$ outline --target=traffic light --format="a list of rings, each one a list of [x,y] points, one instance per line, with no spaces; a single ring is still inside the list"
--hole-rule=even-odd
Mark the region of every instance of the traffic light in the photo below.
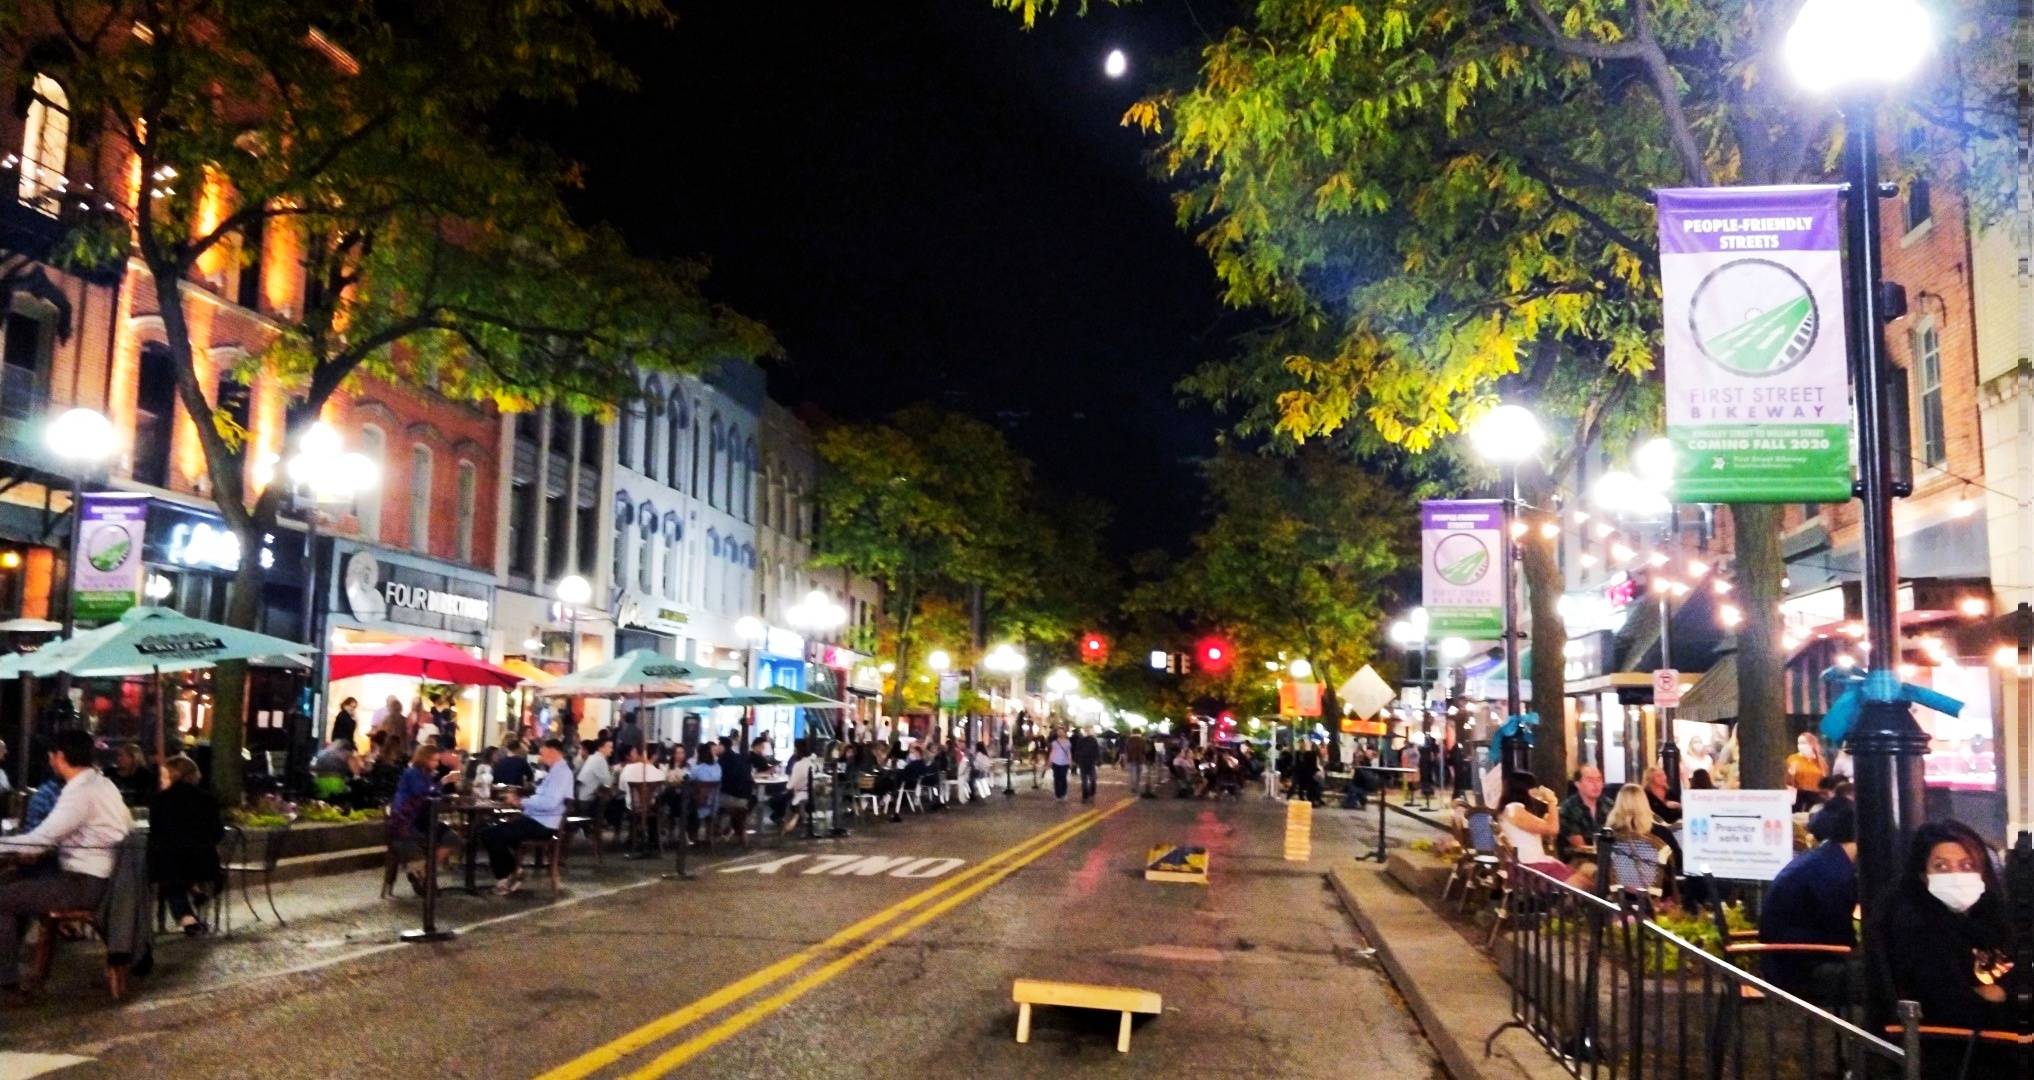
[[[1107,661],[1109,650],[1109,644],[1106,638],[1100,634],[1090,633],[1083,636],[1080,646],[1081,659],[1085,663],[1092,665],[1101,665]]]
[[[1233,659],[1233,653],[1227,641],[1218,637],[1209,637],[1201,640],[1196,646],[1194,655],[1196,662],[1202,670],[1212,673],[1219,673],[1227,670]]]

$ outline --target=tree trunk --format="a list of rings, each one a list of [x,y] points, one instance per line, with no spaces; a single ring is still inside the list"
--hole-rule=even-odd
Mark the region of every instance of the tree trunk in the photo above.
[[[1540,783],[1556,788],[1571,772],[1565,711],[1565,627],[1557,606],[1566,584],[1555,553],[1555,540],[1542,535],[1541,526],[1558,520],[1550,509],[1554,493],[1552,480],[1543,474],[1522,479],[1522,494],[1533,509],[1522,510],[1522,520],[1529,526],[1519,541],[1523,573],[1529,592],[1532,695],[1529,700],[1530,709],[1540,717],[1531,754],[1531,768]]]
[[[1791,741],[1786,725],[1782,620],[1779,609],[1785,565],[1780,546],[1783,506],[1767,504],[1740,504],[1732,507],[1737,555],[1735,569],[1743,620],[1737,628],[1739,784],[1742,789],[1782,787],[1784,765]]]

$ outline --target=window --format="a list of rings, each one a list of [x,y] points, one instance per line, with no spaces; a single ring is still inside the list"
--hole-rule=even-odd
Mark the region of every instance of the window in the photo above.
[[[1913,330],[1914,375],[1920,423],[1920,458],[1929,468],[1944,465],[1946,455],[1939,330],[1932,322],[1925,322]]]
[[[472,563],[474,554],[473,547],[477,501],[477,468],[471,461],[459,461],[457,469],[456,510],[456,551],[458,560]]]
[[[623,404],[619,411],[618,420],[618,462],[622,467],[634,468],[636,464],[634,454],[637,441],[636,430],[636,407],[632,402]]]
[[[603,429],[599,418],[591,413],[578,417],[579,435],[579,464],[597,467],[603,452]]]
[[[662,587],[659,591],[662,596],[675,601],[680,597],[680,552],[683,542],[683,535],[678,516],[675,512],[667,512],[664,519],[665,559]]]
[[[258,218],[241,232],[239,242],[242,264],[239,268],[236,289],[236,301],[240,306],[253,310],[261,310],[261,288],[263,271],[264,237],[263,219]]]
[[[596,506],[582,504],[577,511],[577,564],[579,572],[590,579],[597,578],[596,560],[597,556],[599,514]],[[610,580],[619,581],[619,577]]]
[[[691,425],[690,460],[691,476],[688,493],[697,499],[700,491],[699,472],[701,465],[701,452],[702,426]]]
[[[47,75],[39,74],[32,80],[25,120],[18,191],[20,201],[46,214],[56,215],[65,186],[70,119],[68,97],[61,85]]]
[[[538,533],[536,517],[536,484],[526,481],[518,481],[512,484],[509,511],[509,570],[514,575],[533,576],[536,560],[536,540]]]
[[[650,503],[645,502],[641,507],[638,515],[641,540],[637,580],[638,590],[647,596],[655,593],[654,577],[658,563],[655,548],[655,543],[661,520],[660,515]]]
[[[379,542],[381,538],[381,514],[382,506],[380,485],[372,485],[356,499],[356,513],[363,538],[371,542]],[[385,437],[379,426],[363,425],[360,433],[361,451],[374,465],[378,474],[385,475],[384,463],[386,447]]]
[[[53,312],[46,314],[38,309],[45,305],[24,293],[16,294],[13,310],[0,310],[0,362],[0,415],[10,420],[25,421],[40,419],[47,410],[47,376],[57,322]]]
[[[653,377],[646,387],[644,408],[646,417],[643,471],[650,480],[657,480],[663,464],[660,439],[664,437],[665,419],[665,410],[660,407],[663,399],[663,393],[661,381]]]
[[[410,545],[415,551],[426,552],[430,551],[430,530],[433,460],[431,449],[423,444],[415,444],[413,448],[410,475],[410,518],[409,525]]]
[[[684,445],[684,431],[687,426],[687,419],[680,392],[674,389],[668,403],[667,470],[668,484],[675,489],[682,488],[682,449]]]
[[[710,424],[711,434],[707,472],[706,500],[709,506],[718,506],[718,483],[721,467],[721,460],[726,437],[717,414],[711,418]]]
[[[1909,182],[1905,200],[1905,217],[1907,230],[1912,231],[1927,223],[1932,217],[1931,195],[1929,182],[1925,178],[1917,177]]]
[[[756,471],[759,460],[758,450],[754,437],[749,437],[744,444],[741,467],[742,495],[739,509],[742,520],[749,522],[754,521],[754,495]]]
[[[563,490],[547,494],[545,502],[544,540],[545,546],[545,578],[554,581],[567,575],[570,567],[572,518],[570,505]]]

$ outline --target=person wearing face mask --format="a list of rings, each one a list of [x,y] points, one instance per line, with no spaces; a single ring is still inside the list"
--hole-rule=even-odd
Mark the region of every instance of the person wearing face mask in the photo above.
[[[2001,886],[1986,844],[1969,826],[1952,819],[1925,823],[1913,835],[1886,926],[1885,941],[1899,946],[1887,950],[1898,995],[1921,1004],[1923,1024],[1978,1029],[2013,1029],[2014,1021],[2003,967],[2009,957],[2011,937]],[[1970,1076],[1989,1075],[1974,1064]]]
[[[1797,752],[1785,760],[1785,784],[1795,791],[1796,799],[1794,808],[1796,813],[1814,810],[1821,800],[1820,783],[1829,771],[1819,738],[1813,732],[1804,732],[1797,738]]]

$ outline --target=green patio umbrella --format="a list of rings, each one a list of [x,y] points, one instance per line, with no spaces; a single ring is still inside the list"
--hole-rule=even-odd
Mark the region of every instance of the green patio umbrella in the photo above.
[[[707,688],[691,694],[668,698],[651,703],[651,707],[676,707],[697,709],[730,706],[771,705],[789,704],[776,695],[772,688],[733,687],[723,684],[709,684]]]
[[[636,649],[596,666],[561,676],[549,684],[534,689],[534,695],[545,697],[592,697],[618,699],[632,697],[636,698],[638,714],[643,710],[644,698],[650,695],[685,695],[693,693],[700,683],[713,677],[711,671],[666,656],[653,649]]]
[[[787,687],[770,687],[765,690],[772,696],[772,700],[763,704],[785,705],[813,709],[845,709],[850,706],[846,702]]]
[[[192,618],[165,607],[134,607],[114,623],[79,633],[35,652],[0,659],[0,678],[41,677],[64,673],[81,678],[114,678],[146,675],[158,681],[162,673],[208,668],[223,660],[292,661],[316,650],[305,644]],[[164,702],[158,686],[157,701],[156,751],[159,762],[164,752]]]

